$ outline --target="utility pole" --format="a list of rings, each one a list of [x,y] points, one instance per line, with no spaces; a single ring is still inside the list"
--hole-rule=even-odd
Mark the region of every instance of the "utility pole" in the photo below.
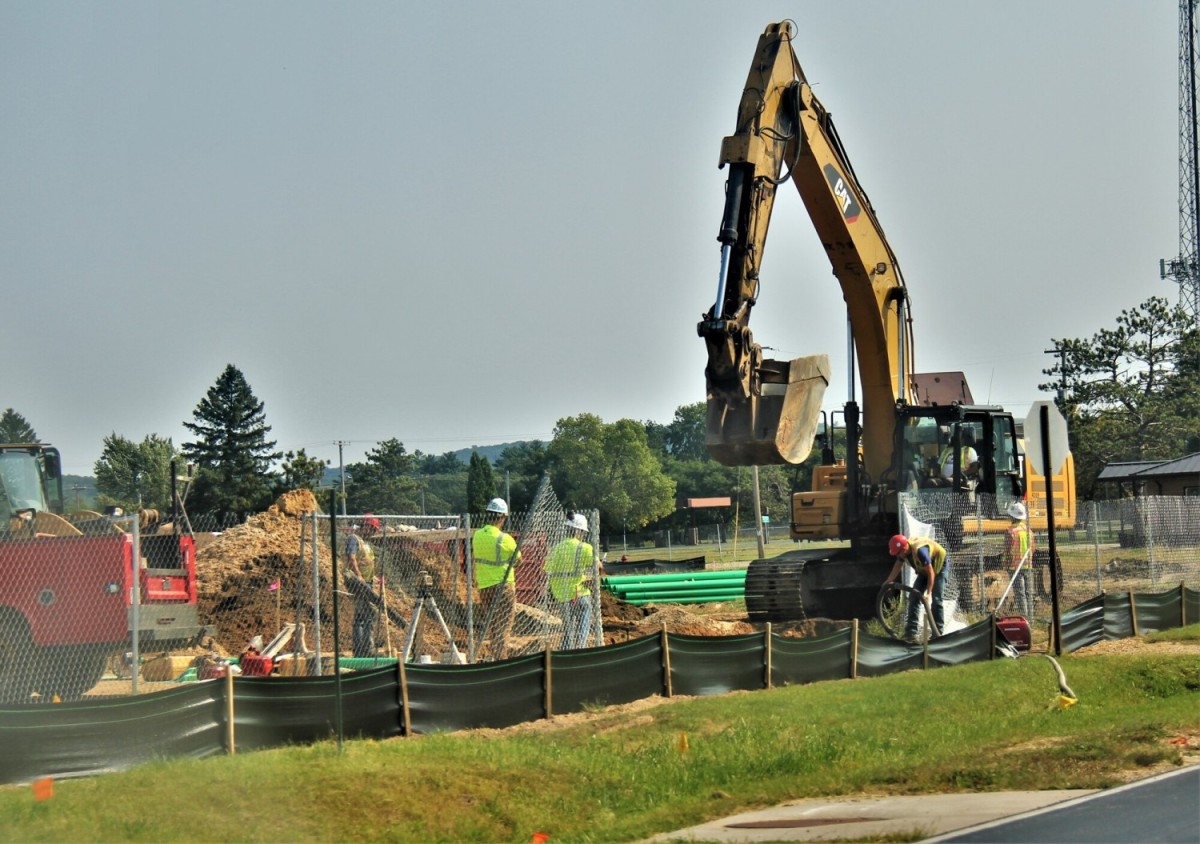
[[[343,448],[344,442],[339,440],[337,443],[339,454],[339,465],[341,493],[341,514],[344,518],[347,514],[346,506],[346,488],[345,469],[343,455]]]
[[[1066,353],[1066,349],[1051,349],[1049,350],[1044,350],[1044,354],[1051,354],[1059,356],[1060,380],[1060,384],[1057,393],[1057,403],[1061,409],[1065,404],[1066,382],[1066,373],[1065,369]]]

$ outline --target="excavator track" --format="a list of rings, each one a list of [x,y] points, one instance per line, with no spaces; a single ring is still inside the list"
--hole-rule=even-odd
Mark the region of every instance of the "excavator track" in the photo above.
[[[842,620],[874,618],[878,590],[891,569],[891,560],[863,559],[851,549],[818,549],[809,551],[789,552],[774,558],[754,560],[748,567],[745,584],[745,598],[748,616],[751,621],[783,622],[819,618]]]

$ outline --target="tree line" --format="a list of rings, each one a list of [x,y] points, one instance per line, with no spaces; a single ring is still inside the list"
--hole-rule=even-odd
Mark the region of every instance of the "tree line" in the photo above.
[[[1052,340],[1057,363],[1042,372],[1051,379],[1038,388],[1056,393],[1056,403],[1067,419],[1069,439],[1075,460],[1077,488],[1081,497],[1094,498],[1105,494],[1096,477],[1108,463],[1174,459],[1200,450],[1200,335],[1194,315],[1160,297],[1151,297],[1139,306],[1121,311],[1112,327],[1102,329],[1089,338]]]
[[[474,452],[466,464],[453,452],[436,455],[407,450],[398,437],[379,442],[358,462],[345,466],[346,512],[455,514],[482,512],[490,497],[504,495],[516,512],[528,508],[541,477],[548,472],[559,500],[569,509],[600,511],[602,532],[689,527],[697,523],[753,523],[751,473],[744,467],[725,467],[711,458],[705,446],[706,404],[699,402],[678,407],[670,423],[621,419],[610,423],[589,412],[557,420],[550,442],[530,441],[507,447],[494,463]],[[1086,339],[1052,339],[1056,363],[1042,372],[1051,379],[1038,388],[1055,393],[1058,406],[1066,416],[1080,494],[1087,499],[1103,494],[1096,476],[1110,462],[1169,459],[1200,451],[1200,333],[1191,314],[1159,297],[1152,297],[1138,307],[1122,311],[1111,326]],[[241,516],[263,510],[283,491],[321,488],[330,465],[303,450],[278,452],[262,405],[239,368],[229,363],[197,405],[185,427],[194,437],[177,448],[171,440],[151,433],[138,442],[114,432],[104,438],[102,452],[94,467],[99,506],[170,509],[172,464],[189,472],[188,511]],[[776,521],[789,520],[791,491],[809,488],[817,450],[802,465],[760,467],[762,510]],[[21,414],[9,407],[0,416],[0,442],[36,442],[37,432]],[[731,497],[731,507],[697,513],[684,507],[687,498]],[[846,457],[845,441],[833,444],[835,457]]]
[[[345,466],[344,504],[347,512],[430,514],[481,513],[489,499],[500,494],[518,512],[530,506],[541,476],[548,474],[557,496],[568,510],[599,510],[603,532],[686,527],[694,523],[731,522],[753,523],[750,470],[720,466],[704,447],[705,405],[701,402],[679,407],[670,423],[624,419],[609,423],[590,413],[559,419],[549,442],[529,441],[506,447],[494,464],[474,451],[466,464],[453,451],[438,455],[407,450],[399,438],[384,440],[367,451],[363,460]],[[240,369],[229,363],[196,406],[191,420],[182,423],[194,437],[177,448],[171,439],[151,433],[138,442],[114,431],[104,438],[101,455],[94,465],[98,507],[170,509],[172,469],[189,477],[186,505],[189,513],[241,517],[265,509],[282,492],[297,489],[320,491],[319,501],[326,507],[329,462],[309,455],[305,450],[279,452],[263,406]],[[791,488],[809,477],[813,460],[801,467],[764,467],[760,474],[763,508],[777,520],[787,520]],[[10,442],[37,442],[37,432],[11,407],[0,418],[0,439]],[[694,513],[683,506],[688,498],[730,496],[732,507]],[[333,490],[342,504],[340,478]]]

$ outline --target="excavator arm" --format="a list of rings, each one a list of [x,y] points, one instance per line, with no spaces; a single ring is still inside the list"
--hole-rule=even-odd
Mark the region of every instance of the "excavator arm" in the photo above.
[[[726,465],[797,463],[806,459],[816,432],[823,392],[829,378],[829,360],[824,354],[782,362],[765,359],[749,328],[749,319],[759,293],[761,265],[777,188],[791,180],[799,192],[842,289],[857,354],[865,409],[861,433],[866,475],[878,479],[887,471],[892,457],[896,402],[909,400],[912,347],[907,318],[907,294],[899,268],[867,197],[856,179],[829,114],[813,94],[791,46],[791,23],[770,24],[761,36],[739,106],[736,131],[722,142],[720,166],[729,168],[725,206],[720,232],[721,265],[715,302],[697,326],[708,352],[706,379],[708,402],[707,444],[714,457]]]

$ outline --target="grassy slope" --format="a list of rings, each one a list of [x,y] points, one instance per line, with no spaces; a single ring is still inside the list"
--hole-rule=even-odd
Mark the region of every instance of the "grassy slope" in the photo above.
[[[1052,666],[1040,656],[712,698],[685,699],[654,707],[605,711],[511,729],[348,744],[340,756],[332,743],[210,759],[169,761],[116,775],[57,783],[55,798],[36,804],[29,788],[0,789],[0,841],[183,841],[529,841],[534,831],[548,832],[554,841],[628,841],[754,807],[801,797],[868,791],[891,793],[1093,787],[1115,784],[1121,771],[1181,758],[1171,736],[1200,731],[1200,662],[1194,654],[1066,657],[1061,662],[1081,702],[1061,710]]]

